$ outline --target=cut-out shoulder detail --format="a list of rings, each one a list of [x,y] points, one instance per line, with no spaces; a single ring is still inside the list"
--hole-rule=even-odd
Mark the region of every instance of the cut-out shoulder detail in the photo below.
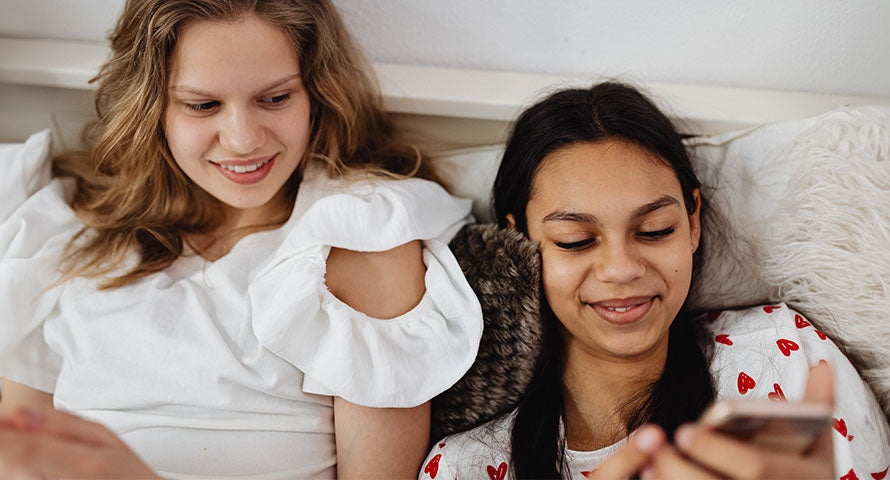
[[[390,319],[406,313],[419,303],[425,290],[424,283],[425,268],[422,256],[422,248],[419,241],[413,241],[404,245],[382,252],[359,252],[336,248],[332,248],[327,258],[326,283],[328,290],[340,300],[360,312],[377,319]]]

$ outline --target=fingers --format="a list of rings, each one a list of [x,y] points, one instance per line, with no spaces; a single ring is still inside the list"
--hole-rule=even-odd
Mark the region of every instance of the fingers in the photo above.
[[[4,479],[58,478],[75,479],[116,478],[139,479],[160,479],[140,459],[121,442],[108,446],[99,446],[40,431],[31,431],[0,429],[0,478]]]
[[[19,407],[13,414],[11,419],[14,426],[20,430],[45,433],[62,437],[72,440],[99,446],[112,445],[120,443],[119,439],[109,430],[103,426],[83,419],[77,416],[58,410],[47,410],[39,413]]]
[[[82,465],[89,459],[88,452],[76,443],[58,439],[52,436],[34,432],[26,432],[18,430],[0,430],[0,478],[8,478],[15,479],[75,477],[71,469],[71,465]]]
[[[632,434],[628,442],[613,455],[608,458],[595,470],[587,475],[588,479],[601,480],[625,479],[630,477],[649,463],[654,453],[666,445],[666,438],[663,431],[659,427],[652,425],[645,425]]]
[[[667,447],[658,452],[651,466],[643,470],[640,479],[645,480],[668,479],[707,480],[720,478],[715,474],[683,457],[677,450],[671,447]]]
[[[822,478],[833,475],[832,457],[805,457],[797,454],[778,451],[766,451],[751,444],[716,432],[708,428],[688,424],[678,428],[675,438],[677,448],[691,460],[705,468],[725,477],[743,479],[778,478]]]
[[[819,363],[811,368],[808,377],[804,397],[804,402],[820,403],[834,406],[833,376],[830,368],[827,363]]]

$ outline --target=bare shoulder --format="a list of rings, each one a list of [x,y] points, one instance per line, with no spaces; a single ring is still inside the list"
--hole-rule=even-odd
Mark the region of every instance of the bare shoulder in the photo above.
[[[421,241],[416,240],[382,252],[362,252],[333,248],[328,256],[325,280],[328,288],[336,297],[353,308],[371,317],[384,319],[396,317],[407,312],[417,305],[425,292],[424,277],[426,268],[423,262]]]

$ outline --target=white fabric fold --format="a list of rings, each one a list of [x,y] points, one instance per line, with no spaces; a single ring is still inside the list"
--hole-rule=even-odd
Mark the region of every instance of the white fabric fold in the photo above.
[[[455,199],[437,185],[421,180],[371,180],[352,183],[310,180],[305,184],[314,190],[300,192],[313,202],[273,257],[249,286],[254,332],[262,344],[304,372],[304,392],[339,396],[351,402],[371,407],[412,407],[423,403],[454,384],[473,364],[482,330],[481,307],[447,244],[469,213],[469,202]],[[375,319],[357,311],[333,296],[324,283],[326,258],[332,246],[358,251],[385,251],[417,239],[423,240],[426,291],[418,306],[393,319]],[[321,172],[308,173],[310,179]]]

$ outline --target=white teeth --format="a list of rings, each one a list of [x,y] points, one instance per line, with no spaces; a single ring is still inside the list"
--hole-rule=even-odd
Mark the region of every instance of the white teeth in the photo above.
[[[634,307],[606,307],[608,310],[618,312],[622,312],[620,313],[626,312],[633,308]]]
[[[253,165],[242,166],[220,165],[222,167],[230,171],[237,173],[243,173],[255,171],[265,165],[269,160],[264,161]]]

